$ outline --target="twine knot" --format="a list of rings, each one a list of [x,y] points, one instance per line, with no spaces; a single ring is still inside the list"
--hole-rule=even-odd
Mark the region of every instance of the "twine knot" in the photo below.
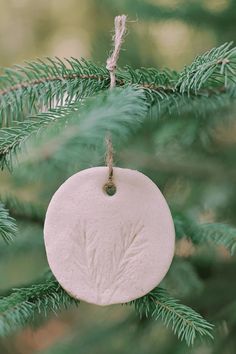
[[[106,64],[106,68],[110,71],[112,71],[116,70],[117,66],[116,63],[115,63],[113,58],[109,57],[107,60]]]
[[[114,49],[110,57],[107,59],[106,66],[110,73],[110,88],[111,88],[115,87],[116,83],[115,72],[117,67],[117,63],[119,56],[120,51],[124,36],[126,32],[126,23],[127,17],[126,15],[122,15],[120,16],[116,16],[114,21],[115,29],[115,33],[112,39],[113,39],[114,43]]]

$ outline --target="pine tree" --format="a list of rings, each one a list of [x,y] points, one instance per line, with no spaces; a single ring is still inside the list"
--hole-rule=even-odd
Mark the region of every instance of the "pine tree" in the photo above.
[[[135,300],[123,308],[127,311],[127,317],[114,325],[97,330],[93,328],[80,339],[75,335],[61,345],[51,349],[46,353],[90,352],[92,345],[100,338],[108,343],[114,335],[121,335],[135,326],[135,336],[145,329],[160,331],[164,325],[174,332],[179,341],[169,336],[159,351],[165,353],[178,353],[184,348],[191,354],[193,345],[201,345],[195,340],[202,339],[212,354],[217,346],[223,352],[227,342],[235,346],[234,332],[236,324],[234,312],[236,303],[230,288],[234,270],[234,258],[229,261],[222,256],[222,251],[233,256],[236,248],[236,235],[234,211],[235,171],[232,165],[234,151],[230,146],[220,147],[216,133],[227,125],[233,126],[234,101],[236,96],[236,47],[230,42],[218,46],[196,57],[192,63],[179,72],[167,69],[122,67],[116,71],[116,88],[110,89],[110,74],[106,67],[87,60],[50,58],[28,62],[25,66],[3,69],[0,79],[0,164],[2,171],[10,171],[20,185],[31,184],[38,192],[33,202],[28,202],[13,194],[1,195],[0,212],[0,236],[2,240],[0,255],[3,260],[12,255],[19,255],[25,252],[40,253],[44,250],[42,234],[45,211],[50,197],[64,180],[77,171],[90,166],[103,165],[106,147],[104,143],[107,132],[111,135],[118,166],[140,169],[159,185],[169,202],[174,220],[177,242],[177,252],[170,270],[162,284],[142,298]],[[52,313],[58,313],[73,306],[80,308],[81,304],[66,293],[55,280],[48,268],[38,278],[12,289],[5,289],[0,296],[0,337],[9,336],[27,326],[44,320]],[[136,1],[147,18],[180,18],[187,21],[197,13],[209,19],[209,14],[199,5],[186,7],[186,11],[179,10],[174,13],[166,8]],[[202,206],[210,188],[222,188],[223,205],[216,207],[212,222],[208,221]],[[220,281],[229,293],[226,299],[214,300]],[[129,13],[133,9],[131,0],[123,5]],[[187,245],[188,255],[178,250],[181,246]],[[215,24],[223,20],[219,15]],[[182,341],[191,347],[186,349]],[[123,354],[130,348],[122,348]]]

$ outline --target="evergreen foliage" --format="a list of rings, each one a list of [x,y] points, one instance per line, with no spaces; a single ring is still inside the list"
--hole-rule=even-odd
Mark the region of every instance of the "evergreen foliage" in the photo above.
[[[233,257],[236,247],[236,229],[233,225],[235,202],[230,194],[221,200],[228,206],[227,213],[221,215],[223,206],[217,204],[214,222],[201,221],[201,209],[210,188],[221,183],[223,192],[227,182],[235,196],[235,172],[231,165],[233,153],[229,145],[219,150],[214,133],[220,122],[225,128],[232,123],[236,94],[236,47],[231,43],[226,43],[197,56],[192,63],[179,72],[166,69],[125,67],[117,69],[115,89],[109,90],[110,79],[108,69],[87,60],[50,58],[29,62],[24,66],[17,66],[12,69],[3,69],[0,80],[0,166],[2,170],[13,172],[18,185],[29,183],[41,190],[30,203],[12,194],[1,195],[0,212],[0,235],[7,243],[17,236],[10,245],[3,245],[0,250],[1,260],[5,260],[12,254],[15,258],[24,253],[43,252],[42,230],[46,206],[50,197],[63,180],[73,173],[84,167],[103,164],[105,149],[104,140],[108,132],[112,137],[118,162],[131,168],[137,168],[142,161],[141,170],[160,184],[160,188],[168,193],[168,182],[171,186],[174,179],[180,180],[192,190],[184,200],[178,195],[180,201],[170,200],[178,244],[183,241],[192,247],[187,256],[176,256],[169,272],[161,285],[145,296],[130,303],[139,315],[142,325],[147,317],[152,322],[161,322],[190,346],[200,337],[213,338],[213,325],[206,321],[212,321],[216,327],[223,321],[227,322],[228,336],[234,330],[235,322],[228,314],[230,309],[235,307],[235,300],[228,299],[218,318],[214,316],[214,311],[190,299],[200,293],[198,300],[207,288],[207,281],[202,274],[204,268],[206,274],[221,262],[217,246],[223,246]],[[49,273],[26,287],[3,291],[0,300],[0,336],[5,336],[37,320],[79,303],[67,294]],[[224,20],[219,14],[214,20],[200,4],[187,5],[185,12],[181,7],[174,13],[167,8],[142,1],[135,1],[145,18],[180,18],[189,21],[188,13],[196,24],[199,19],[195,17],[194,10],[209,20],[208,27]],[[133,1],[126,0],[122,6],[132,9]],[[185,299],[196,309],[183,305]],[[131,145],[135,147],[133,155],[129,155]],[[109,6],[119,6],[112,0]],[[181,303],[173,297],[181,297]],[[227,120],[223,118],[227,115],[231,118]],[[132,322],[130,317],[125,323]],[[207,320],[199,314],[203,313]],[[166,188],[164,180],[168,181]],[[146,148],[147,154],[142,153]]]
[[[1,196],[1,200],[8,210],[10,210],[10,214],[14,217],[20,220],[38,223],[40,226],[43,225],[45,213],[44,207],[38,203],[29,202],[23,201],[18,198],[17,197],[10,194],[5,194],[7,195]]]
[[[197,313],[190,308],[179,303],[167,293],[164,289],[160,288],[156,288],[147,295],[141,298],[134,301],[135,307],[140,316],[152,317],[156,320],[161,319],[167,327],[171,327],[174,332],[180,340],[185,340],[189,346],[190,345],[193,344],[195,339],[197,335],[207,335],[213,338],[211,334],[212,326],[206,321]]]
[[[0,201],[0,235],[3,239],[6,242],[10,242],[16,234],[17,230],[16,223],[15,225],[15,221],[11,216],[10,218],[9,213],[7,209],[6,210],[4,206]]]
[[[42,315],[46,316],[51,312],[55,313],[62,309],[66,309],[70,305],[80,303],[71,297],[65,292],[51,275],[47,275],[44,279],[34,285],[13,290],[9,295],[0,299],[0,335],[4,336],[14,331],[20,327],[24,326],[37,315]],[[186,341],[188,345],[192,344],[198,334],[212,336],[211,331],[213,327],[198,314],[190,308],[184,305],[180,304],[162,288],[156,288],[147,295],[130,303],[134,306],[140,317],[145,316],[149,318],[153,317],[156,320],[161,319],[167,327],[170,326],[180,339]]]
[[[72,303],[77,304],[78,302],[70,297],[53,278],[48,276],[48,277],[39,283],[24,288],[14,289],[11,294],[0,299],[0,336],[4,336],[21,327],[34,319],[36,315],[40,315],[47,316],[50,311],[56,313],[62,309],[67,309]]]
[[[216,223],[211,223],[197,224],[190,218],[183,217],[182,215],[176,215],[175,222],[175,227],[178,238],[186,237],[190,239],[193,243],[198,245],[201,244],[212,243],[216,245],[220,245],[225,247],[233,255],[235,251],[236,245],[236,229],[226,224]]]
[[[64,155],[67,148],[70,149],[71,145],[75,143],[79,145],[100,146],[104,143],[104,137],[108,131],[114,135],[114,141],[119,139],[120,143],[133,131],[140,125],[145,116],[148,106],[144,99],[145,98],[142,90],[137,90],[130,88],[122,90],[117,89],[113,92],[104,94],[92,99],[76,104],[71,105],[67,108],[61,107],[45,113],[40,113],[36,116],[24,122],[18,122],[15,127],[2,128],[0,138],[0,146],[1,165],[3,169],[5,165],[11,168],[12,164],[12,152],[16,153],[18,148],[31,136],[39,135],[40,131],[44,130],[50,125],[54,126],[49,135],[51,139],[55,139],[56,150],[48,151],[47,158],[50,158],[49,154],[59,153],[62,148]],[[48,148],[46,144],[51,144],[50,139],[46,143],[44,138],[44,149]],[[29,153],[34,154],[34,146]],[[59,124],[56,127],[56,120]],[[76,137],[77,143],[74,141]]]

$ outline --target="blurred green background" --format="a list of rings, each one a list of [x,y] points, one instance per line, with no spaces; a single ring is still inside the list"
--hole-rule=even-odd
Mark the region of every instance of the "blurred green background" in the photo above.
[[[195,56],[215,46],[235,39],[236,1],[231,0],[200,0],[196,1],[160,0],[139,1],[135,0],[39,0],[0,0],[0,66],[9,66],[40,57],[79,57],[89,58],[98,63],[105,63],[110,51],[114,16],[124,13],[129,16],[128,31],[118,65],[142,66],[163,68],[167,67],[179,70],[192,61]],[[54,316],[34,329],[28,328],[15,335],[0,341],[0,354],[25,354],[42,352],[50,354],[76,353],[133,353],[137,354],[156,353],[212,353],[211,348],[207,343],[200,344],[193,350],[178,342],[174,336],[160,324],[147,321],[138,322],[130,308],[118,306],[102,308],[81,303],[78,309],[69,311],[58,317]],[[152,145],[148,144],[151,129],[147,127],[146,136],[133,143],[133,149],[123,154],[119,161],[128,166],[145,170],[154,180],[160,178],[160,185],[170,203],[188,208],[188,201],[195,198],[197,207],[201,204],[202,211],[201,216],[202,220],[212,221],[215,217],[215,209],[222,212],[222,219],[235,223],[235,203],[232,199],[232,189],[222,177],[215,181],[214,176],[204,176],[204,171],[190,181],[184,170],[188,170],[188,165],[182,165],[180,171],[165,171],[158,175],[158,164],[152,168],[152,161],[140,162],[136,151],[145,151],[147,156],[158,154],[158,150],[162,151],[161,136],[152,137]],[[0,249],[0,290],[3,294],[9,288],[19,286],[38,277],[47,265],[43,248],[32,247],[29,241],[32,231],[29,227],[27,231],[25,252],[14,254],[10,246]],[[188,298],[187,302],[194,305],[201,300],[199,307],[203,311],[212,306],[214,310],[219,304],[213,300],[217,293],[223,305],[227,296],[231,299],[235,294],[234,260],[229,261],[229,254],[222,249],[219,252],[224,266],[219,263],[214,270],[216,275],[209,285],[210,291],[199,296]],[[23,171],[23,177],[1,173],[0,194],[14,193],[25,200],[45,200],[47,189],[48,178],[45,182],[34,176],[31,181],[25,180]],[[214,127],[214,142],[218,149],[225,151],[236,144],[236,125],[230,121],[227,125]],[[184,244],[176,251],[185,257],[193,252],[191,245]],[[219,346],[215,344],[214,353],[233,353],[233,347]],[[210,264],[216,255],[205,250],[205,262]],[[41,228],[32,232],[41,240]],[[54,191],[59,184],[60,179],[54,182]],[[182,137],[177,135],[172,137],[173,141]],[[233,162],[235,149],[230,152]],[[205,179],[210,178],[209,183],[205,186]],[[216,150],[207,153],[214,155]],[[197,171],[193,169],[192,176]]]

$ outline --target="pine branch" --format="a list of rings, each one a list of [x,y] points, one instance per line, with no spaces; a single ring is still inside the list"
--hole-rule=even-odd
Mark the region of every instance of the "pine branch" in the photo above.
[[[235,84],[236,80],[236,47],[231,48],[233,43],[226,43],[221,46],[213,49],[200,56],[197,57],[190,66],[186,67],[180,74],[180,76],[176,84],[176,88],[178,89],[180,93],[186,93],[186,91],[189,95],[191,91],[197,94],[199,90],[203,88],[208,88],[206,89],[217,87],[224,91],[228,87],[230,82]]]
[[[215,223],[209,224],[211,223],[207,224],[198,225],[198,227],[192,231],[190,235],[192,241],[197,244],[206,244],[206,242],[210,242],[209,243],[218,245],[223,246],[232,254],[230,255],[234,255],[236,250],[236,229],[229,225],[217,223]]]
[[[43,228],[45,213],[45,209],[42,205],[31,202],[19,200],[18,198],[12,195],[8,195],[6,196],[1,196],[1,199],[5,206],[9,211],[12,216],[17,219],[17,236],[11,244],[10,246],[7,244],[0,247],[0,259],[2,260],[10,256],[16,257],[20,254],[27,254],[27,252],[44,252],[43,232]]]
[[[40,60],[28,63],[25,67],[16,66],[15,69],[3,69],[3,74],[0,78],[0,114],[1,120],[0,124],[7,127],[14,120],[22,119],[21,115],[29,115],[41,110],[45,107],[50,108],[56,107],[63,104],[68,104],[81,98],[92,95],[96,92],[109,87],[109,72],[104,68],[100,68],[89,62],[84,60],[79,60],[72,58],[67,60],[68,66],[58,58],[52,59],[49,58],[44,61]]]
[[[44,61],[33,62],[24,67],[16,66],[17,70],[5,69],[5,75],[0,78],[0,84],[3,88],[0,92],[0,117],[2,117],[2,126],[14,125],[14,120],[23,120],[29,115],[38,111],[63,105],[67,105],[84,97],[90,96],[99,91],[109,88],[109,72],[103,67],[99,67],[91,62],[81,61],[74,59],[66,59],[70,65],[69,69],[61,60],[57,58]],[[148,69],[136,70],[126,67],[126,69],[117,73],[117,86],[137,85],[143,88],[155,89],[161,95],[168,93],[172,93],[174,89],[170,86],[177,73],[169,71],[160,71],[153,69]]]
[[[37,136],[37,144],[33,144],[32,138],[29,148],[28,146],[29,154],[23,159],[40,162],[46,158],[48,162],[53,157],[54,161],[58,160],[61,165],[64,161],[66,165],[71,159],[73,153],[76,153],[77,159],[80,150],[86,146],[91,149],[101,149],[104,157],[104,139],[108,131],[113,135],[113,144],[125,142],[128,137],[132,133],[139,128],[147,113],[148,105],[145,101],[144,91],[131,88],[121,89],[118,88],[113,90],[89,99],[82,103],[78,112],[74,110],[71,114],[67,114],[64,120],[60,119],[54,120],[50,130],[43,136],[40,143],[39,133]],[[8,168],[12,159],[10,154],[14,153],[21,147],[22,137],[21,129],[12,131],[12,128],[3,128],[3,137],[0,141],[0,151],[2,151],[2,167],[6,166],[6,160]],[[40,116],[47,126],[48,121],[52,121],[51,117],[52,112],[47,113],[41,113]],[[12,139],[5,140],[4,134],[8,134],[8,130]],[[64,117],[64,112],[62,108],[61,112],[57,112],[58,116]],[[29,129],[29,135],[31,136],[33,130]],[[25,124],[25,122],[19,124]]]
[[[84,97],[90,96],[102,90],[106,90],[109,86],[109,73],[104,67],[100,67],[90,62],[77,60],[73,58],[67,60],[69,68],[59,58],[29,63],[26,67],[17,67],[16,70],[10,69],[5,69],[5,75],[0,77],[0,114],[3,126],[12,125],[13,120],[22,120],[26,116],[41,110],[50,109],[57,106],[67,105]],[[230,91],[230,82],[235,84],[236,51],[235,47],[231,47],[231,43],[227,43],[196,58],[192,64],[184,69],[181,73],[166,70],[162,71],[153,68],[147,69],[143,68],[134,70],[128,67],[124,70],[119,70],[117,74],[117,86],[135,85],[146,90],[148,100],[152,102],[157,100],[162,101],[166,98],[173,96],[174,101],[178,99],[179,95],[187,94],[189,96],[203,95],[211,96],[223,94]]]
[[[150,318],[151,317],[157,320],[162,320],[165,326],[170,327],[180,340],[185,340],[188,345],[192,345],[197,337],[203,336],[207,336],[213,338],[211,333],[213,326],[201,317],[201,315],[197,313],[193,310],[185,305],[179,304],[178,300],[176,300],[169,295],[164,289],[160,288],[156,288],[145,296],[132,302],[141,318],[144,317]]]
[[[15,196],[8,194],[9,195],[1,196],[1,199],[4,204],[10,212],[10,214],[14,217],[23,221],[29,222],[36,223],[42,226],[44,222],[45,213],[45,209],[42,205],[31,202],[25,201],[20,200],[20,199]]]
[[[162,108],[166,107],[170,111],[170,103],[173,111],[180,107],[184,107],[187,102],[189,106],[196,102],[195,107],[196,109],[200,99],[204,98],[211,99],[215,105],[222,95],[224,99],[231,98],[235,98],[236,68],[236,47],[232,47],[232,43],[226,43],[218,47],[213,49],[195,58],[192,64],[185,67],[183,71],[179,73],[172,71],[159,71],[156,69],[145,69],[145,68],[134,70],[128,67],[126,72],[120,72],[118,76],[122,80],[124,84],[137,85],[145,89],[147,95],[147,99],[153,104],[157,104]],[[204,100],[205,107],[207,102]]]
[[[53,278],[48,278],[35,285],[32,285],[26,288],[15,289],[9,296],[0,299],[0,336],[5,336],[31,322],[37,316],[42,315],[46,316],[51,312],[57,313],[62,309],[67,309],[72,304],[78,304],[79,302],[70,297]]]
[[[15,126],[0,129],[0,168],[3,169],[5,165],[10,170],[13,163],[12,160],[12,153],[16,154],[18,149],[31,137],[36,135],[58,120],[64,118],[68,115],[74,113],[76,109],[75,105],[70,105],[67,107],[60,107],[53,109],[46,113],[40,113],[33,117],[28,117],[28,120],[21,122],[16,122]]]
[[[49,277],[35,285],[32,285],[26,288],[16,289],[8,296],[0,298],[0,336],[4,336],[33,321],[36,315],[43,315],[47,316],[50,312],[57,312],[62,309],[66,308],[72,304],[78,304],[79,302],[68,295],[53,278]],[[178,301],[169,296],[166,291],[160,288],[156,288],[147,295],[130,303],[134,305],[140,316],[152,317],[156,320],[161,319],[167,327],[171,326],[173,331],[177,334],[180,339],[186,341],[188,345],[192,344],[198,335],[207,335],[212,337],[211,332],[212,326],[208,323],[198,314],[188,307],[178,303]]]
[[[11,128],[2,128],[0,131],[0,162],[1,168],[8,167],[10,170],[14,163],[12,157],[31,136],[36,136],[40,132],[51,127],[55,123],[61,120],[65,122],[76,119],[72,117],[77,117],[77,122],[80,116],[83,118],[86,107],[84,100],[81,107],[81,103],[71,105],[67,107],[58,107],[57,109],[53,109],[45,113],[40,113],[36,116],[24,122],[18,122],[16,126]],[[161,99],[160,94],[156,98],[156,104],[154,104],[156,94],[153,91],[153,105],[151,111],[152,117],[159,117],[164,115],[175,116],[177,112],[180,115],[192,113],[197,116],[201,115],[205,116],[208,112],[215,112],[219,113],[220,109],[224,108],[232,103],[236,96],[236,89],[220,95],[214,95],[209,97],[205,96],[198,96],[187,98],[187,96],[178,94],[179,95],[166,96]],[[47,147],[45,147],[43,154],[48,159]],[[80,138],[83,138],[83,142],[89,146],[90,142],[86,143],[85,138],[80,135]],[[109,130],[109,125],[110,119],[107,117],[107,130]],[[100,141],[103,136],[100,136],[97,132],[96,137]],[[147,92],[146,89],[143,93],[143,100],[146,96]],[[57,142],[59,148],[61,145],[59,139]],[[69,161],[67,156],[64,160],[68,162]],[[113,128],[115,134],[116,127]],[[81,123],[78,122],[78,128]],[[126,125],[124,121],[123,126]]]
[[[218,116],[227,109],[231,109],[235,101],[236,95],[236,85],[230,85],[227,89],[223,88],[217,88],[199,91],[197,94],[191,92],[190,94],[177,92],[177,89],[170,94],[160,95],[160,92],[156,93],[156,91],[152,89],[150,96],[152,99],[152,104],[150,114],[153,118],[169,117],[173,117],[186,115],[190,115],[199,118],[210,118],[213,113]],[[147,89],[146,92],[150,92]]]
[[[16,235],[17,231],[17,227],[13,218],[9,216],[9,213],[7,209],[6,210],[4,206],[0,201],[0,235],[3,239],[5,242],[9,243]]]
[[[235,253],[236,247],[236,229],[229,225],[218,223],[197,224],[195,221],[183,215],[176,215],[174,219],[176,234],[177,238],[187,237],[191,239],[193,243],[197,245],[200,244],[204,244],[208,243],[213,244],[224,246],[232,255]]]

